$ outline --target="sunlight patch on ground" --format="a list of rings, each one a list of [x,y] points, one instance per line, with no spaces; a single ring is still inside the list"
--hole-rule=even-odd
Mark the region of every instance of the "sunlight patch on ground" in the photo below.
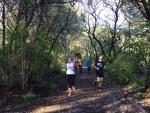
[[[50,113],[57,112],[65,110],[69,110],[70,108],[70,110],[74,107],[76,107],[77,103],[76,105],[74,101],[71,101],[73,102],[59,104],[56,105],[44,106],[38,108],[33,110],[31,113],[48,113],[46,112]],[[77,111],[77,109],[74,110]]]
[[[147,91],[147,93],[144,100],[143,99],[143,103],[145,106],[149,106],[150,108],[150,87]]]
[[[67,104],[68,105],[62,104],[64,105],[60,104],[57,104],[59,105],[54,105],[43,107],[43,106],[36,109],[31,112],[32,113],[40,113],[51,112],[55,112],[60,110],[67,109],[71,108],[72,106],[70,103],[69,105]]]
[[[104,96],[110,95],[111,92],[108,91],[104,93],[98,93],[94,95],[94,97],[89,96],[87,97],[83,97],[80,99],[75,100],[70,102],[63,102],[59,104],[56,103],[55,105],[43,106],[40,107],[33,110],[31,113],[41,113],[50,112],[48,113],[56,112],[64,110],[67,110],[68,108],[68,110],[73,108],[81,104],[84,104],[96,101],[101,98],[103,97],[101,96],[97,96],[100,95],[106,95]]]
[[[133,110],[133,109],[132,105],[128,104],[130,105],[121,105],[119,108],[121,112],[132,112]]]
[[[143,106],[150,106],[150,98],[145,98],[142,102]]]
[[[87,103],[93,101],[94,101],[100,98],[101,97],[87,97],[89,98],[85,98],[75,101],[77,103]]]
[[[114,105],[118,105],[121,101],[118,101],[111,103],[105,106],[102,107],[106,108],[110,108],[114,106]]]

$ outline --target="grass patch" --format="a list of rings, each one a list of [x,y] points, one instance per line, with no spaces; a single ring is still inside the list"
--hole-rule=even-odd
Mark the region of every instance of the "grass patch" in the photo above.
[[[31,91],[29,91],[24,95],[22,97],[23,101],[29,101],[34,99],[38,96]]]

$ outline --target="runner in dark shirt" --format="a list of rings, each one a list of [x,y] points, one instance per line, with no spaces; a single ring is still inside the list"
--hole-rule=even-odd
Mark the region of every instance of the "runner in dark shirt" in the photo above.
[[[98,59],[95,63],[96,75],[97,77],[95,81],[94,80],[94,84],[97,84],[98,88],[99,90],[100,88],[100,87],[103,81],[104,77],[104,72],[105,62],[103,61],[103,57],[101,54]]]

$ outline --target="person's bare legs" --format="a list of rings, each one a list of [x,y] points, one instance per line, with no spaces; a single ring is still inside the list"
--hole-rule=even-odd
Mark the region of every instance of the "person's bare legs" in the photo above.
[[[71,88],[68,88],[68,96],[71,96],[72,92]]]
[[[75,91],[75,87],[73,85],[72,87],[72,91],[74,92]]]
[[[96,80],[93,81],[93,85],[95,86],[99,86],[98,85],[100,81],[100,77],[97,77]]]
[[[100,77],[97,77],[97,81],[96,79],[97,83],[97,87],[101,86],[100,85],[100,81],[101,81]]]
[[[101,86],[103,81],[103,77],[97,77],[97,81],[98,85],[97,85],[99,89]]]
[[[102,84],[103,80],[103,77],[100,77],[100,81],[98,87],[100,88]]]

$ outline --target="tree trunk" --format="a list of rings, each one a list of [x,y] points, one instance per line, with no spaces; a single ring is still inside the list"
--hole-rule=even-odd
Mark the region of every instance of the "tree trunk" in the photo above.
[[[94,44],[90,35],[90,33],[88,36],[90,40],[92,46],[95,52],[96,58],[98,57],[98,53],[96,48]]]
[[[5,41],[6,35],[5,37],[6,32],[5,27],[6,29],[5,22],[6,17],[5,19],[6,13],[5,15],[6,11],[5,8],[6,2],[7,1],[3,0],[3,9],[2,18],[3,32],[3,41],[2,42],[3,54],[5,50]]]

